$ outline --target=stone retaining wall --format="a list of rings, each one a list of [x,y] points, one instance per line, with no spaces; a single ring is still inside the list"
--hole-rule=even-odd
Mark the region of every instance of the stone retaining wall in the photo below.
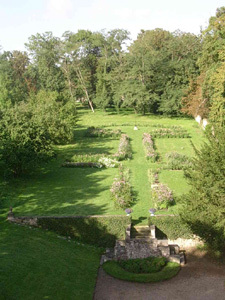
[[[187,239],[179,238],[175,240],[170,240],[169,238],[168,243],[171,244],[176,244],[181,248],[186,249],[195,247],[204,245],[204,242],[199,239],[201,238],[195,237],[192,239]]]

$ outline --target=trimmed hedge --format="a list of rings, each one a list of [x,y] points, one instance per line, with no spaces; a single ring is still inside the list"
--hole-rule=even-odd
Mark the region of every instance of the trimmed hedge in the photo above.
[[[127,227],[131,222],[131,218],[126,216],[94,216],[92,217],[88,216],[86,217],[42,217],[38,219],[38,224],[41,228],[51,230],[61,235],[66,236],[77,239],[81,242],[101,247],[114,247],[116,239],[125,239],[125,231]]]
[[[148,224],[150,225],[154,225],[157,227],[156,234],[156,236],[158,232],[158,237],[160,238],[166,235],[168,239],[170,239],[185,238],[183,239],[193,238],[193,234],[192,232],[187,225],[188,224],[184,224],[179,216],[154,216],[152,217],[148,217]]]
[[[148,257],[146,258],[142,258],[123,260],[119,260],[118,263],[124,270],[132,273],[141,274],[146,273],[144,274],[155,273],[161,271],[164,266],[165,268],[166,262],[166,258],[164,257]]]
[[[155,273],[142,274],[132,273],[125,270],[120,266],[118,262],[114,261],[106,261],[102,266],[105,272],[114,277],[123,280],[134,282],[141,282],[145,283],[150,282],[157,282],[169,279],[173,277],[178,273],[180,269],[180,265],[178,263],[172,262],[168,262],[164,268],[160,271]]]

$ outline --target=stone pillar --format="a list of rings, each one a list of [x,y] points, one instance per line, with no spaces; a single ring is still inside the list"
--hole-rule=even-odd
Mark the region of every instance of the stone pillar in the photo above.
[[[151,238],[156,238],[155,229],[155,225],[150,225],[149,228],[150,228]]]

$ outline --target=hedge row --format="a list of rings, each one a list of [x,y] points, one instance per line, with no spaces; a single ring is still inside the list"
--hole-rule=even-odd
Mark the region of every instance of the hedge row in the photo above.
[[[193,234],[191,230],[189,228],[187,224],[183,223],[180,217],[178,216],[154,216],[148,218],[148,224],[150,225],[154,225],[157,227],[156,234],[160,238],[164,237],[166,235],[168,239],[170,239],[185,238],[183,239],[193,238]]]
[[[61,235],[73,238],[81,242],[101,247],[114,247],[116,239],[125,239],[125,231],[127,227],[131,222],[131,218],[126,216],[95,216],[93,217],[62,217],[58,218],[50,217],[43,217],[38,220],[38,226],[39,226],[45,229],[51,230]]]

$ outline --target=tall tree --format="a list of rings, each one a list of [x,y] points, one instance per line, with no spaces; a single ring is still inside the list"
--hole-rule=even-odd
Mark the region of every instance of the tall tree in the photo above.
[[[114,72],[116,68],[120,65],[122,57],[124,54],[123,46],[128,39],[129,39],[129,35],[128,31],[120,29],[116,29],[106,32],[102,32],[103,37],[101,49],[101,55],[98,60],[97,76],[96,93],[95,103],[100,107],[104,109],[110,104],[112,104],[113,100],[113,84],[116,80]]]
[[[190,227],[195,234],[199,236],[214,249],[225,252],[225,170],[225,129],[224,128],[214,128],[213,135],[210,127],[207,133],[207,141],[203,146],[200,151],[196,151],[196,158],[194,159],[192,169],[186,171],[186,175],[191,187],[191,192],[185,196],[181,214],[182,218]]]
[[[189,102],[187,96],[184,100],[187,111],[192,107],[196,106],[197,101],[201,107],[200,114],[202,110],[208,118],[209,117],[212,122],[221,127],[225,125],[225,79],[224,75],[225,61],[225,7],[217,8],[216,16],[210,18],[208,27],[202,33],[202,51],[198,63],[201,73],[194,84],[196,90],[192,94],[193,84],[190,88],[190,97]],[[193,109],[189,110],[193,112]]]
[[[28,56],[26,52],[15,51],[11,52],[5,52],[0,55],[0,107],[8,104],[14,104],[18,102],[26,100],[32,85],[32,80],[28,71],[29,66],[30,64]]]
[[[42,89],[52,91],[56,91],[59,93],[63,92],[65,86],[65,82],[62,71],[60,67],[60,57],[61,51],[60,53],[61,42],[59,38],[53,36],[52,32],[44,32],[46,33],[33,35],[29,38],[29,42],[25,44],[31,58],[33,67],[33,72],[37,71],[36,77],[38,80],[38,89]]]

